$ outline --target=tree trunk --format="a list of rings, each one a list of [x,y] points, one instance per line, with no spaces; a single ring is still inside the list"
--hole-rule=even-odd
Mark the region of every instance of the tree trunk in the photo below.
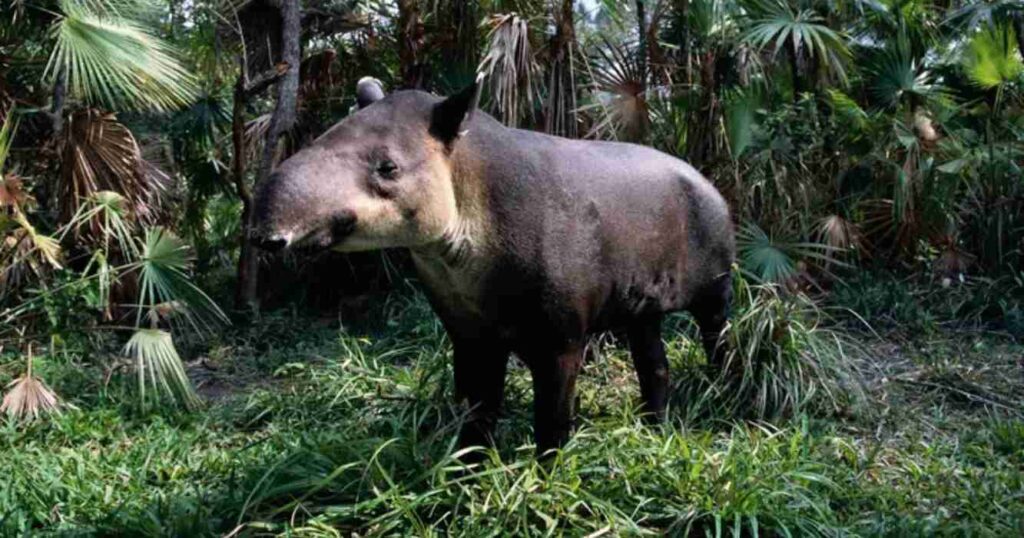
[[[576,89],[574,77],[572,56],[576,38],[574,22],[574,0],[562,0],[559,10],[555,15],[556,32],[551,41],[550,74],[548,100],[545,113],[545,132],[575,138],[577,134],[575,113],[576,107]]]
[[[687,138],[687,157],[691,164],[699,168],[712,153],[713,134],[719,118],[719,106],[716,87],[717,79],[717,54],[712,50],[698,56],[701,94],[701,104],[692,117],[688,117]]]
[[[292,128],[295,123],[300,64],[301,9],[299,0],[282,0],[280,7],[282,22],[281,62],[285,70],[278,83],[276,104],[272,114],[257,176],[256,185],[260,184],[268,178],[274,168],[280,137]],[[252,194],[244,186],[244,149],[236,157],[236,186],[241,184],[242,189],[238,191],[243,204],[242,239],[238,271],[238,288],[236,295],[239,304],[252,310],[258,309],[258,253],[252,241],[255,219],[252,207]],[[241,120],[245,100],[244,95],[242,100],[236,99],[235,112],[233,120],[233,137],[238,135],[238,124]],[[241,141],[234,140],[237,149]]]
[[[419,8],[419,0],[398,0],[399,15],[398,20],[398,51],[403,88],[422,89],[424,84],[424,69],[419,57],[423,42],[424,33]]]
[[[685,72],[686,88],[691,87],[693,79],[692,74],[692,66],[690,44],[690,28],[685,22],[687,21],[689,0],[674,0],[674,9],[677,13],[678,20],[685,21],[681,30],[679,56],[677,59],[677,65],[683,64]]]
[[[53,137],[55,141],[60,134],[63,127],[63,113],[66,99],[67,83],[67,72],[64,67],[60,67],[54,84],[50,115]]]
[[[636,0],[638,31],[638,59],[639,75],[642,86],[646,87],[647,67],[647,27],[645,11],[645,5],[643,0]]]
[[[252,193],[246,181],[247,156],[244,139],[245,122],[244,115],[248,97],[246,90],[246,61],[243,55],[240,59],[240,73],[235,87],[232,119],[233,175],[235,189],[242,205],[242,233],[240,239],[240,250],[237,268],[237,283],[235,293],[235,308],[241,311],[251,306],[255,295],[256,277],[253,272],[258,263],[258,256],[250,237],[250,227],[252,211]]]
[[[793,95],[793,100],[794,104],[799,101],[800,95],[803,91],[800,78],[798,57],[796,47],[792,40],[787,40],[787,44],[786,49],[791,71]]]

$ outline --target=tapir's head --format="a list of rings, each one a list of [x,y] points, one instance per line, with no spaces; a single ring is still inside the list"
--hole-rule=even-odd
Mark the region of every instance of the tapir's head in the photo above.
[[[310,145],[284,161],[258,190],[255,207],[257,244],[270,251],[297,245],[351,251],[396,247],[415,247],[433,242],[441,238],[458,217],[452,177],[452,152],[479,99],[479,81],[459,94],[443,99],[418,91],[398,92],[386,97],[377,81],[364,78],[357,88],[358,111],[335,126]]]

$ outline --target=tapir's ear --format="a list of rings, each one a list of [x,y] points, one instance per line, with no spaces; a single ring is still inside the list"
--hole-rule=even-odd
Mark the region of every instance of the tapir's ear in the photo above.
[[[357,105],[360,110],[384,98],[385,94],[383,88],[383,84],[378,80],[372,77],[363,77],[358,81],[356,89],[356,95]]]
[[[483,83],[483,74],[480,74],[472,84],[456,94],[435,105],[432,114],[430,132],[436,137],[447,144],[451,143],[460,136],[471,119],[474,112],[477,108]]]

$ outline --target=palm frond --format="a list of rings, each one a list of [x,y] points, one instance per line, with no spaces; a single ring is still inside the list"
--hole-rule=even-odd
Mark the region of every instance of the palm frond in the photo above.
[[[869,87],[872,94],[879,103],[886,107],[896,107],[907,99],[928,99],[942,92],[940,87],[934,82],[930,73],[919,59],[912,53],[909,41],[905,36],[901,36],[885,48],[879,51],[870,58],[865,69],[869,76]]]
[[[66,73],[71,94],[91,104],[121,109],[167,111],[188,103],[192,98],[194,91],[193,78],[173,56],[170,47],[129,17],[132,13],[119,9],[101,9],[112,4],[105,2],[82,2],[71,0],[61,0],[60,5],[62,13],[57,19],[52,30],[56,43],[46,68],[46,76],[52,83],[61,72]]]
[[[155,227],[147,230],[140,258],[134,267],[140,271],[139,309],[137,314],[136,325],[141,324],[142,316],[158,305],[176,303],[184,305],[180,310],[181,316],[192,330],[201,334],[213,329],[216,325],[229,322],[227,318],[214,301],[189,279],[187,272],[190,267],[192,259],[191,251],[186,244],[170,232],[160,227]]]
[[[51,269],[61,269],[61,249],[57,240],[52,237],[39,233],[21,211],[16,211],[11,218],[0,214],[0,231],[6,232],[0,238],[0,297],[6,296],[28,284],[37,281]]]
[[[144,406],[149,404],[151,399],[158,400],[161,395],[181,404],[188,409],[198,408],[201,403],[193,388],[172,340],[170,333],[156,329],[138,329],[133,335],[124,348],[124,355],[134,358],[139,396]],[[152,389],[153,397],[147,396],[147,389]]]
[[[14,418],[21,420],[35,420],[42,414],[47,414],[59,411],[59,401],[55,393],[40,379],[28,374],[17,379],[8,385],[9,391],[4,397],[0,408],[0,412],[4,412]]]
[[[838,251],[858,250],[862,245],[862,240],[861,233],[856,224],[840,215],[836,214],[832,214],[821,219],[818,228],[818,235],[822,243]]]
[[[797,55],[806,54],[817,61],[821,66],[835,74],[844,85],[847,79],[845,64],[850,55],[843,34],[827,26],[824,19],[812,11],[796,9],[785,0],[742,0],[742,4],[750,19],[747,30],[742,39],[760,49],[772,49],[774,55],[790,43]]]
[[[140,148],[132,132],[117,120],[116,115],[93,109],[84,109],[72,113],[62,134],[62,179],[58,195],[58,204],[62,221],[69,222],[78,212],[84,203],[101,191],[113,191],[126,199],[131,216],[144,222],[153,219],[163,186],[147,170],[141,156]]]
[[[846,265],[836,259],[835,255],[838,249],[819,243],[782,240],[775,238],[755,223],[749,222],[742,225],[737,233],[738,256],[741,270],[744,274],[758,282],[764,283],[787,284],[792,282],[800,275],[799,262],[803,261],[813,263],[825,270],[831,265]]]
[[[30,347],[26,357],[26,373],[8,385],[9,391],[4,397],[0,406],[0,412],[18,420],[34,420],[42,415],[60,412],[60,401],[54,392],[40,379],[33,375],[33,359]]]
[[[66,225],[61,238],[73,231],[79,232],[82,228],[91,227],[104,247],[104,251],[109,252],[111,239],[118,246],[121,252],[133,258],[138,256],[138,251],[133,233],[133,224],[129,213],[128,200],[118,193],[111,191],[99,191],[91,195],[80,207]]]
[[[5,169],[6,160],[9,154],[10,148],[14,138],[14,134],[17,126],[14,112],[10,111],[4,115],[2,125],[0,125],[0,175],[2,175]]]
[[[650,128],[650,112],[646,95],[647,84],[641,59],[635,46],[614,43],[602,36],[603,46],[595,47],[591,60],[591,73],[598,103],[583,109],[600,109],[601,116],[587,135],[589,137],[601,134],[605,134],[631,141],[643,140]],[[607,105],[603,102],[608,96],[612,97]]]
[[[835,89],[829,89],[827,92],[829,103],[832,108],[843,120],[857,129],[861,130],[867,125],[869,117],[862,107],[853,99],[842,91]]]
[[[537,69],[530,43],[528,22],[515,14],[494,15],[484,23],[490,26],[490,40],[487,51],[478,68],[478,72],[485,73],[489,81],[489,88],[491,100],[504,123],[511,126],[516,126],[521,118],[521,106],[525,103],[527,111],[531,113],[536,92],[533,77]]]
[[[725,119],[725,129],[729,145],[730,152],[733,159],[738,159],[753,141],[753,135],[756,122],[756,113],[760,105],[760,99],[756,92],[749,90],[736,90],[726,94],[724,107]]]
[[[968,29],[974,29],[984,25],[994,28],[1000,22],[1004,22],[1013,17],[1024,16],[1024,4],[1019,0],[989,0],[985,1],[965,2],[963,6],[955,10],[946,18],[945,23],[955,28]]]
[[[964,54],[963,63],[965,71],[972,82],[981,88],[988,89],[997,87],[1007,82],[1018,80],[1024,72],[1024,65],[1016,47],[1016,37],[1012,28],[1007,24],[980,30],[973,36]]]

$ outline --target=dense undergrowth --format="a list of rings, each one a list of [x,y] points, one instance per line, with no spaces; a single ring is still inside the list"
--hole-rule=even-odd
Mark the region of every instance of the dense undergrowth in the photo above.
[[[306,536],[375,535],[611,535],[656,533],[728,535],[1014,535],[1024,529],[1024,424],[1020,396],[1020,344],[999,332],[887,333],[884,340],[864,330],[840,329],[845,338],[859,340],[863,352],[843,355],[856,369],[865,394],[851,405],[803,408],[770,421],[732,420],[677,404],[668,426],[644,427],[632,409],[638,392],[627,353],[608,338],[597,342],[580,385],[580,429],[565,450],[549,464],[537,463],[530,447],[530,387],[526,370],[514,366],[498,446],[483,466],[467,470],[457,461],[454,442],[462,410],[451,404],[450,346],[422,298],[409,292],[375,303],[374,314],[354,325],[278,314],[222,334],[188,369],[208,403],[196,413],[142,411],[118,383],[104,384],[104,373],[92,367],[69,368],[62,357],[37,358],[37,367],[76,407],[27,427],[7,422],[0,437],[0,526],[5,534],[32,533],[175,536],[288,534]],[[700,354],[689,336],[689,321],[681,317],[667,324],[666,339],[680,391],[689,385]],[[6,378],[16,371],[9,362],[0,368]]]

